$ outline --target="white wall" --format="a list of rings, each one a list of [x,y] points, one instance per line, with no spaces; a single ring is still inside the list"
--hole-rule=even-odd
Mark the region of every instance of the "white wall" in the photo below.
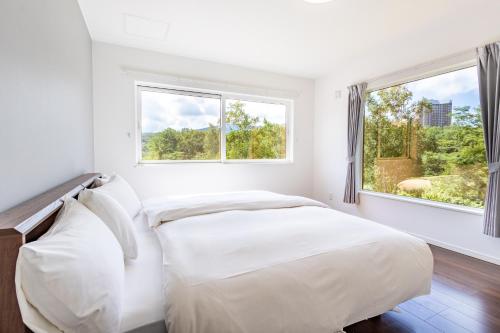
[[[1,0],[0,5],[0,157],[0,212],[63,182],[93,169],[92,119],[91,40],[76,0],[47,0],[41,1],[19,0]]]
[[[96,42],[93,45],[94,105],[94,130],[95,170],[106,173],[117,172],[127,179],[142,198],[160,195],[234,190],[263,189],[293,194],[312,195],[312,159],[314,81],[231,66],[173,56]],[[200,81],[213,81],[230,86],[246,86],[252,91],[263,89],[267,91],[276,90],[296,94],[294,110],[294,164],[244,164],[190,163],[136,166],[135,145],[136,125],[134,80],[160,81],[174,76],[184,78],[194,78]]]
[[[392,66],[382,58],[375,59],[366,59],[362,66],[355,68],[351,67],[316,81],[315,103],[314,142],[314,198],[328,203],[334,208],[400,229],[417,235],[431,243],[460,252],[500,264],[500,239],[491,238],[482,234],[482,216],[475,214],[455,211],[413,203],[372,196],[368,194],[360,194],[360,205],[347,205],[342,203],[346,171],[347,142],[347,85],[358,82],[402,68],[406,65],[401,62]],[[438,68],[462,61],[472,52],[452,58],[441,60],[387,77],[389,79],[414,74],[434,68]],[[408,67],[419,63],[416,59],[406,59]],[[335,98],[334,90],[342,90],[342,96],[339,100]],[[332,200],[328,200],[332,194]]]

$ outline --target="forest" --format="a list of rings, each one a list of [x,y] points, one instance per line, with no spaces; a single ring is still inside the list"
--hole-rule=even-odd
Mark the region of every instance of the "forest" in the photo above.
[[[276,124],[258,117],[253,117],[245,110],[245,106],[242,102],[236,101],[228,105],[225,115],[226,131],[226,159],[286,159],[286,129],[284,124]],[[142,160],[220,160],[220,124],[210,124],[206,129],[190,129],[186,128],[179,130],[167,128],[157,133],[142,133]]]
[[[368,94],[364,125],[363,164],[363,189],[474,207],[483,207],[488,177],[480,109],[467,106],[455,107],[452,112],[452,123],[448,126],[423,126],[421,120],[424,113],[433,111],[430,102],[424,98],[415,102],[411,93],[404,84]]]

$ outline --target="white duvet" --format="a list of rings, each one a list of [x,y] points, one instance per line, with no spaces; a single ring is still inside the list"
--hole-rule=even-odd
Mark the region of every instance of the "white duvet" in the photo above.
[[[169,333],[278,332],[336,332],[353,323],[378,315],[391,309],[401,302],[429,292],[433,265],[432,255],[427,245],[421,240],[390,228],[327,208],[322,204],[309,199],[279,195],[267,192],[246,192],[171,199],[145,204],[150,224],[154,226],[162,247],[166,288],[166,324]]]

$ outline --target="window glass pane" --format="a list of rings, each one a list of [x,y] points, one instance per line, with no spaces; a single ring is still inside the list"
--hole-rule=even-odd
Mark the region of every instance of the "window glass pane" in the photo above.
[[[277,104],[228,99],[226,102],[226,159],[286,159],[286,106],[282,104]]]
[[[464,69],[372,92],[367,97],[364,130],[363,177],[363,189],[474,207],[483,207],[488,175],[478,93],[477,71],[475,67]]]
[[[220,97],[204,95],[194,96],[168,91],[162,92],[141,90],[142,160],[213,160],[220,159]]]

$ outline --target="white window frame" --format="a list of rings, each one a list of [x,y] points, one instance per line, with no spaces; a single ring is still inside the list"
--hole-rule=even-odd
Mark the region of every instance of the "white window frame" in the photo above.
[[[476,66],[478,61],[465,55],[466,59],[453,62],[454,57],[447,59],[442,59],[434,63],[423,65],[407,70],[395,73],[369,81],[367,87],[366,94],[391,87],[416,81],[452,72]],[[424,199],[410,197],[389,193],[380,192],[363,189],[364,151],[364,112],[360,128],[356,159],[359,163],[356,171],[360,184],[359,193],[366,195],[422,205],[477,215],[483,215],[484,209]],[[367,100],[363,106],[366,107]]]
[[[135,143],[136,147],[136,160],[138,165],[170,164],[183,163],[213,163],[236,164],[286,164],[293,163],[293,111],[294,101],[291,99],[243,94],[204,89],[191,88],[171,85],[155,84],[144,82],[135,82],[136,110],[136,139]],[[220,99],[220,159],[208,160],[142,160],[142,108],[141,91],[147,91],[173,93],[183,95],[201,97],[216,97]],[[233,99],[251,102],[257,102],[271,104],[278,104],[286,106],[285,122],[286,134],[286,155],[285,159],[226,159],[226,143],[225,122],[226,100]]]

